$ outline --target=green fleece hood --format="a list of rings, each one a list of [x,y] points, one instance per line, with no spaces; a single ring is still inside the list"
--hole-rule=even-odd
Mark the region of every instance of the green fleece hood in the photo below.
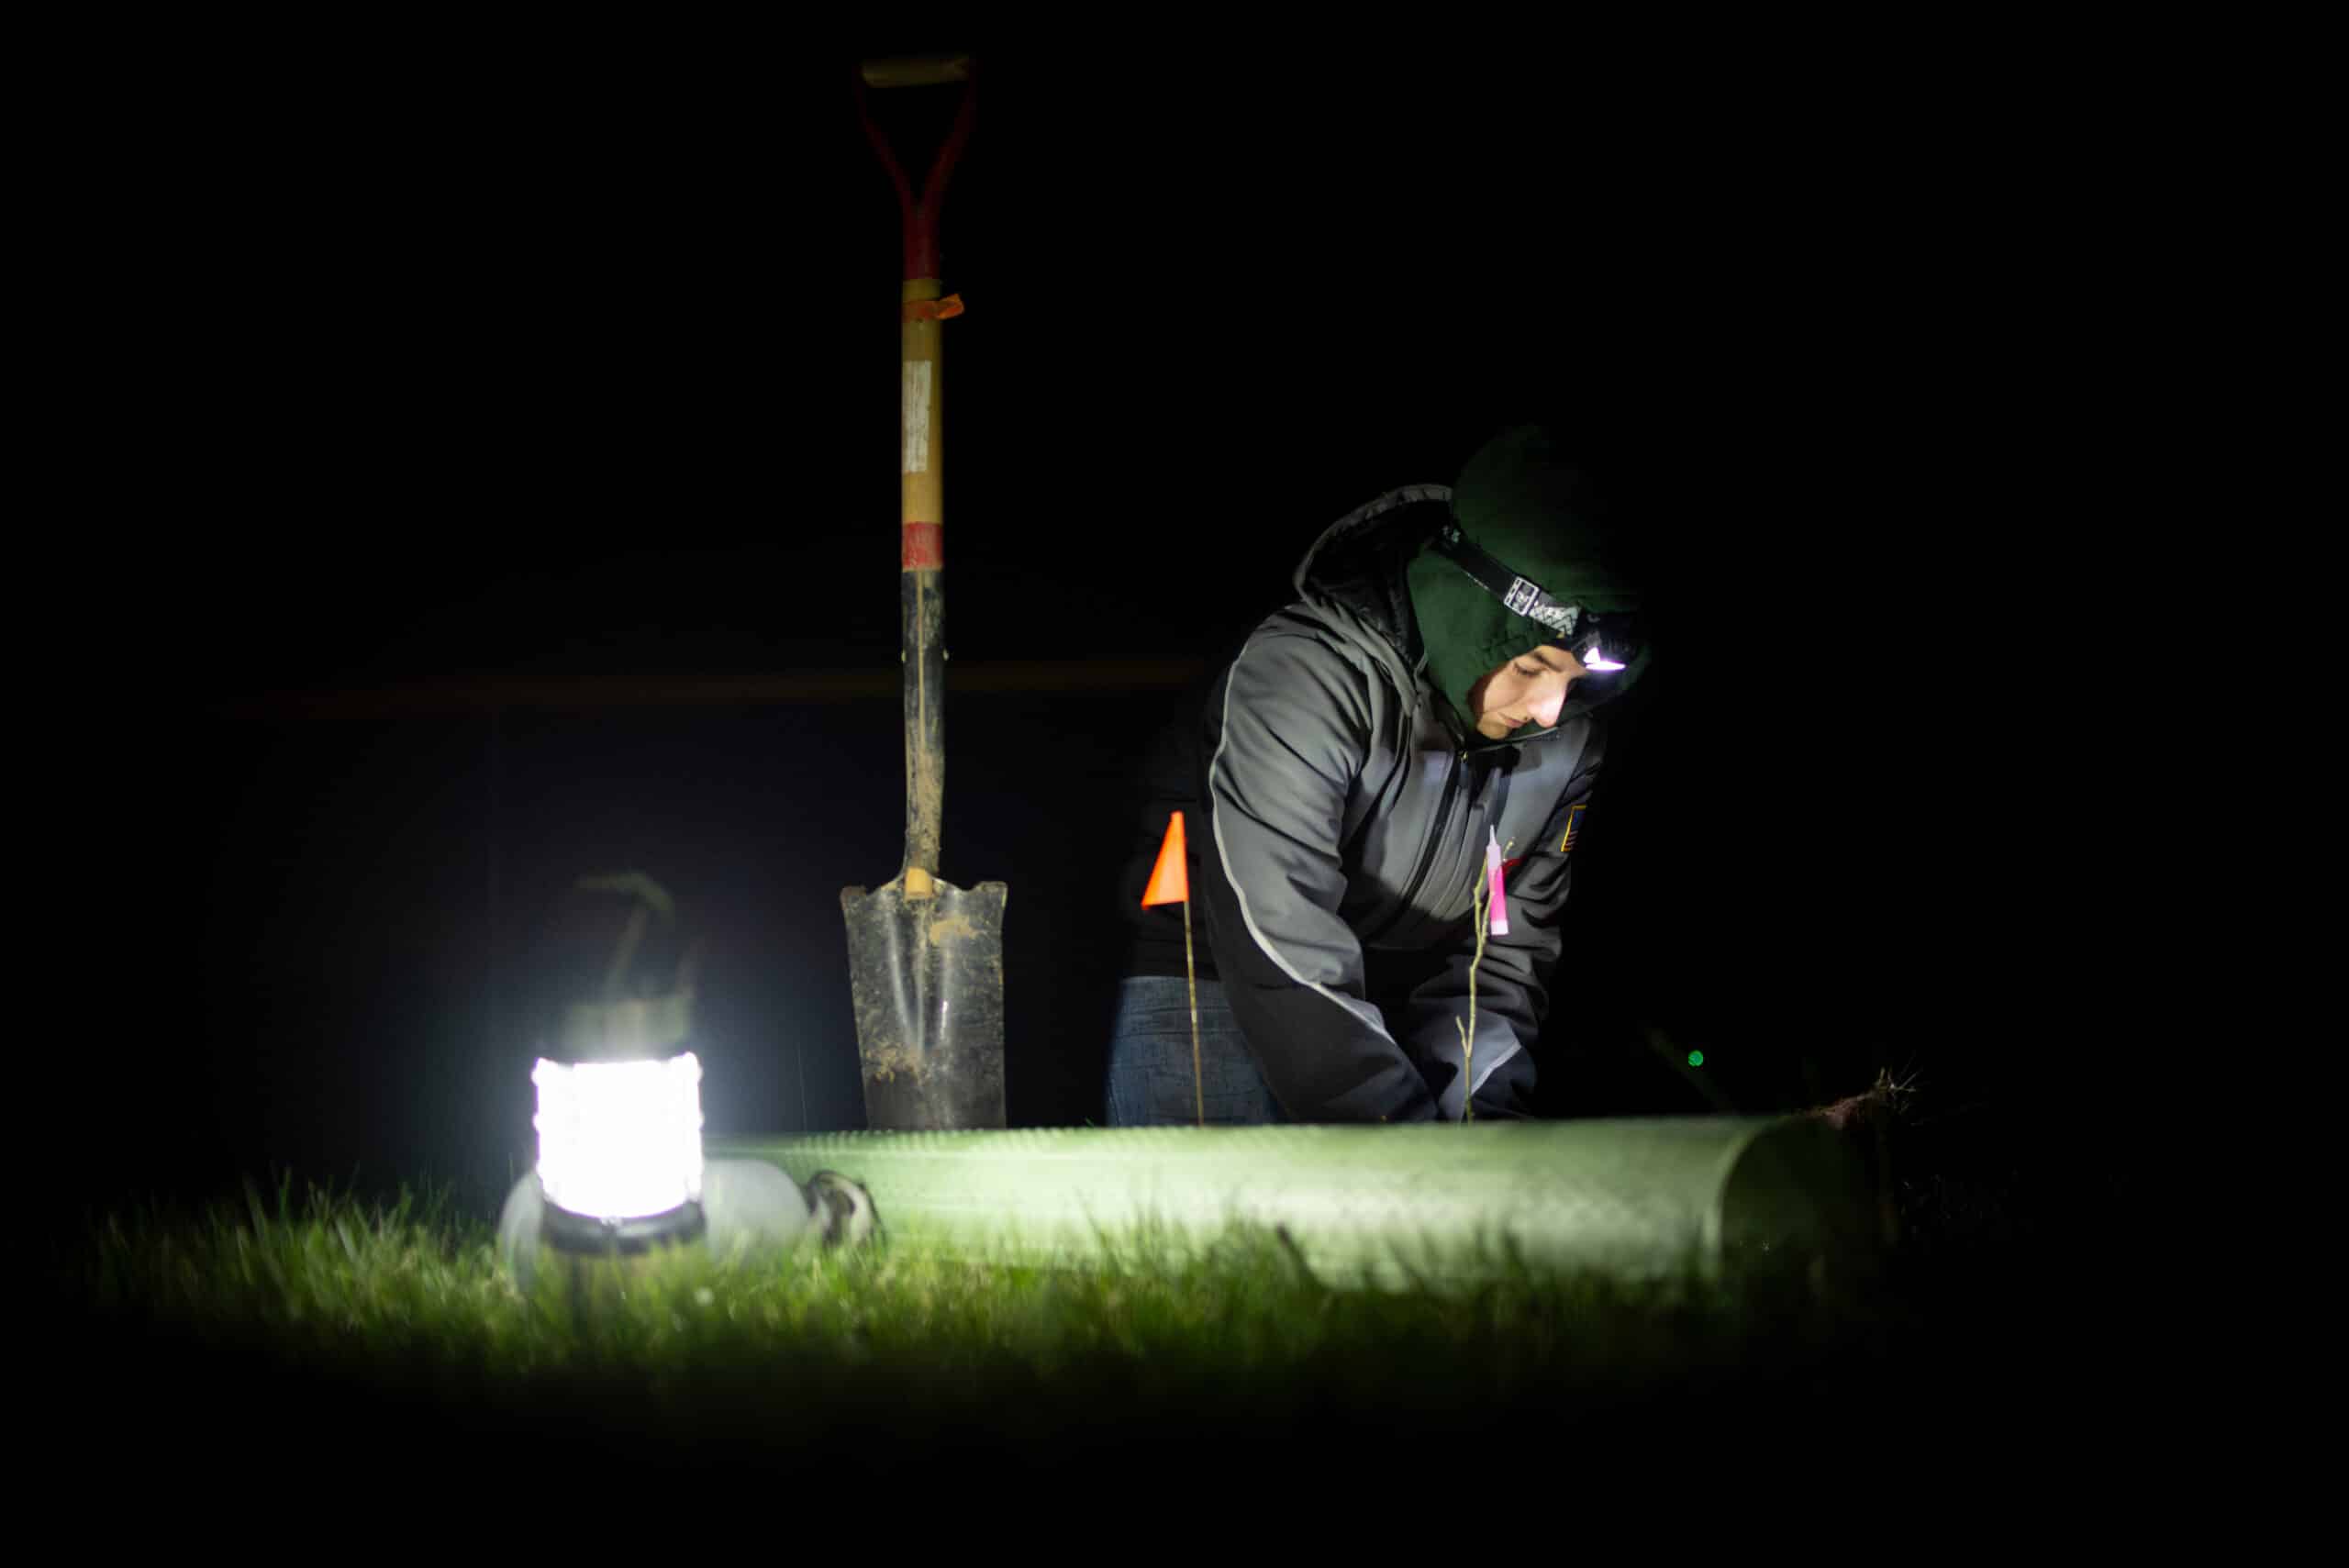
[[[1453,489],[1452,516],[1465,539],[1552,595],[1596,613],[1637,612],[1642,606],[1619,528],[1602,512],[1585,475],[1569,462],[1551,430],[1529,424],[1504,430],[1469,459]],[[1557,640],[1548,628],[1512,610],[1431,546],[1422,548],[1407,565],[1406,579],[1432,682],[1449,701],[1465,731],[1475,732],[1467,695],[1480,678],[1505,662]],[[1624,671],[1602,682],[1577,681],[1560,721],[1621,694],[1645,671],[1651,658],[1644,649]],[[1509,738],[1515,741],[1542,731],[1530,725]]]

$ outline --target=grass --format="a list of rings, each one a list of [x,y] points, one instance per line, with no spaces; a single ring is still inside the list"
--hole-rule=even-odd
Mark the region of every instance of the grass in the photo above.
[[[1931,1266],[1854,1273],[1812,1268],[1641,1282],[1523,1271],[1472,1289],[1381,1292],[1330,1288],[1303,1272],[1279,1237],[1235,1230],[1212,1257],[1173,1260],[1137,1246],[1120,1268],[1060,1271],[955,1262],[887,1247],[723,1264],[689,1250],[629,1278],[595,1273],[589,1290],[551,1283],[526,1298],[496,1266],[491,1221],[433,1192],[375,1204],[289,1180],[200,1210],[141,1207],[93,1217],[55,1273],[83,1379],[68,1421],[117,1446],[136,1437],[162,1462],[220,1457],[189,1434],[250,1429],[286,1465],[322,1454],[473,1453],[501,1464],[624,1451],[651,1464],[810,1459],[877,1473],[915,1454],[985,1454],[992,1464],[1088,1464],[1141,1442],[1425,1444],[1510,1431],[1570,1441],[1577,1433],[1688,1430],[1723,1411],[1900,1420],[1981,1394],[1985,1371],[2015,1373],[2014,1345],[2057,1354],[2080,1342],[2036,1263],[1984,1264],[1981,1248],[1912,1251]],[[1909,1230],[1930,1240],[1932,1214],[1920,1211]],[[315,1452],[296,1434],[335,1435]]]

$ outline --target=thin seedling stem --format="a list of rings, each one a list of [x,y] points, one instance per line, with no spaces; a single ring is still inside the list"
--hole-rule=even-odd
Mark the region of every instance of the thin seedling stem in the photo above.
[[[1464,1122],[1474,1122],[1473,1041],[1475,1028],[1476,976],[1485,948],[1489,921],[1487,892],[1488,880],[1481,863],[1472,898],[1477,939],[1468,979],[1468,1018],[1464,1029],[1455,1018],[1455,1028],[1461,1031],[1464,1057]]]
[[[1186,896],[1183,901],[1186,944],[1186,985],[1188,989],[1189,1012],[1194,1051],[1194,1074],[1197,1125],[1204,1127],[1203,1084],[1191,926],[1188,910],[1189,902]]]
[[[1478,864],[1472,899],[1477,939],[1468,979],[1468,1019],[1464,1029],[1455,1018],[1455,1029],[1461,1031],[1464,1052],[1464,1122],[1474,1122],[1473,1041],[1475,1027],[1475,984],[1489,929],[1490,908],[1489,904],[1490,878],[1484,865]],[[1515,845],[1513,838],[1502,852]]]

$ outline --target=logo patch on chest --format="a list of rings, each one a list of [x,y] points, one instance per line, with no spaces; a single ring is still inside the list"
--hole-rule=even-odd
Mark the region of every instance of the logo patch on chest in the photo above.
[[[1575,845],[1583,816],[1588,803],[1577,803],[1570,807],[1559,849],[1562,855],[1570,853]]]

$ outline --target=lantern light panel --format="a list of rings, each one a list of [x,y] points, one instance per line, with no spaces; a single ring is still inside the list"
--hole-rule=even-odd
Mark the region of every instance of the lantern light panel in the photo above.
[[[689,1051],[667,1060],[569,1063],[539,1059],[531,1075],[537,1089],[538,1173],[548,1202],[573,1213],[605,1220],[635,1219],[668,1212],[701,1197],[704,1164],[699,1084],[702,1068]]]

